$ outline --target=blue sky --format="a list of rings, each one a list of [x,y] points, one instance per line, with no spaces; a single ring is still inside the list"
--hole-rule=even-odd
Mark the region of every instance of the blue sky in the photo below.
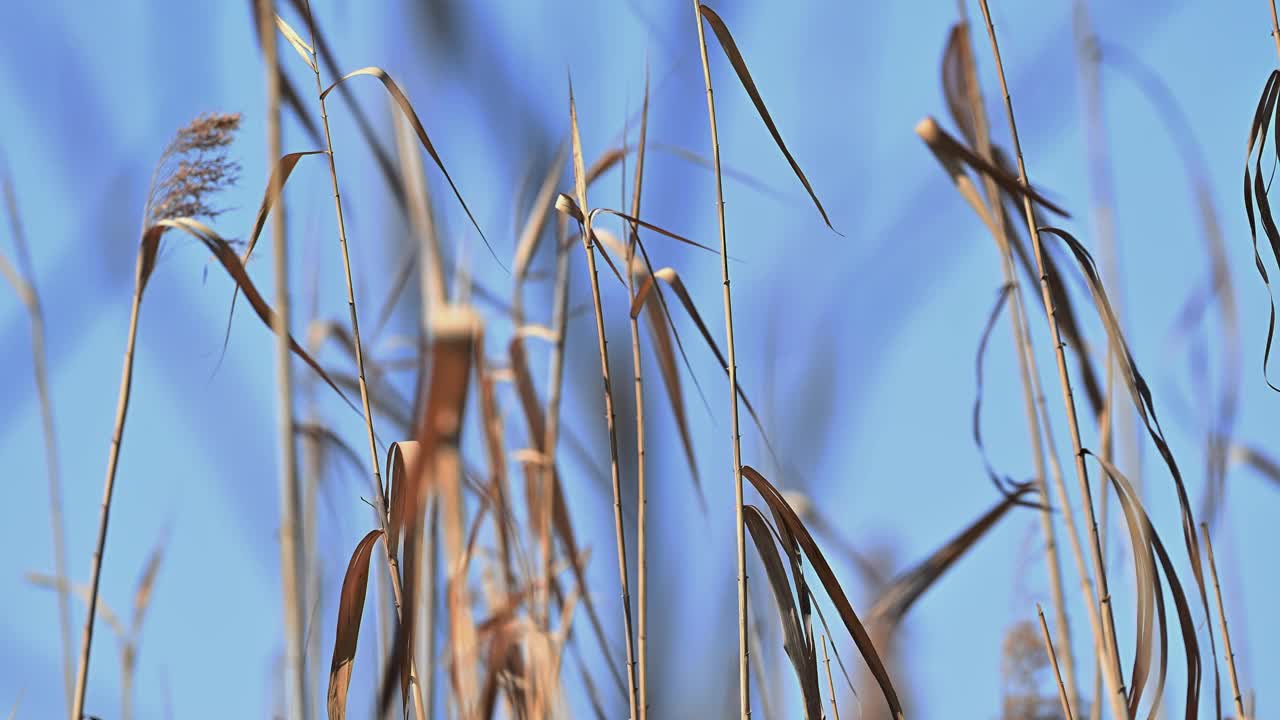
[[[954,8],[885,3],[814,3],[795,8],[729,3],[719,5],[782,132],[844,238],[824,228],[725,64],[712,55],[725,163],[763,181],[772,191],[726,183],[741,383],[758,400],[789,471],[780,483],[803,488],[852,543],[888,551],[900,569],[928,553],[996,501],[970,437],[974,349],[1000,279],[995,248],[911,130],[924,114],[946,118],[937,68]],[[18,2],[0,29],[0,147],[13,177],[45,307],[72,577],[87,580],[127,322],[137,228],[152,163],[175,128],[203,110],[242,111],[242,180],[217,228],[243,237],[265,182],[262,74],[246,3]],[[123,612],[148,555],[161,537],[169,540],[140,646],[136,717],[162,718],[168,696],[178,717],[257,717],[271,712],[280,647],[272,338],[247,311],[237,314],[226,359],[217,364],[231,285],[193,242],[171,237],[148,291],[101,596]],[[316,2],[317,14],[346,69],[380,64],[406,89],[497,253],[511,256],[517,202],[567,130],[566,67],[573,77],[587,156],[608,148],[639,103],[647,56],[653,79],[650,140],[706,152],[707,130],[692,11],[688,4],[501,2],[466,6],[448,27],[413,2]],[[1183,105],[1206,159],[1240,305],[1244,364],[1239,440],[1265,447],[1280,410],[1257,370],[1267,314],[1238,193],[1245,137],[1257,95],[1276,59],[1264,3],[1170,3],[1094,7],[1098,32],[1153,67]],[[700,514],[669,421],[655,423],[654,552],[658,709],[731,716],[734,617],[732,509],[725,388],[711,355],[697,347],[690,355],[711,411],[686,382],[686,399],[711,512]],[[1168,341],[1176,309],[1209,269],[1180,158],[1152,108],[1127,81],[1105,73],[1104,94],[1118,205],[1116,223],[1129,335],[1196,500],[1204,484],[1198,426],[1175,400],[1190,393],[1186,350]],[[55,717],[63,712],[55,596],[24,581],[26,571],[51,571],[47,492],[25,310],[10,292],[0,292],[0,452],[8,485],[1,514],[0,710],[21,697],[18,718]],[[1002,632],[1048,597],[1035,516],[1015,513],[915,607],[904,629],[903,659],[917,717],[998,717]],[[994,12],[1031,176],[1076,216],[1066,226],[1093,247],[1069,3],[997,3]],[[1243,679],[1269,708],[1265,678],[1280,677],[1274,567],[1276,488],[1242,467],[1229,474],[1225,520],[1214,539]],[[345,107],[330,105],[363,318],[375,314],[408,238]],[[327,179],[320,162],[301,166],[288,194],[295,268],[319,267],[319,315],[338,319],[345,311]],[[706,172],[654,150],[646,184],[647,218],[699,240],[715,241],[714,189]],[[994,332],[987,360],[986,441],[998,464],[1016,477],[1030,473],[1015,364],[1004,323]],[[318,626],[326,668],[339,572],[368,523],[364,476],[345,469],[328,477],[322,536],[329,560]],[[594,549],[590,573],[606,621],[616,586],[607,483],[576,461],[568,478],[581,533]],[[574,321],[565,413],[601,465],[607,464],[591,321]],[[652,240],[664,263],[678,266],[713,329],[719,327],[719,266],[712,257]],[[508,282],[453,203],[439,202],[443,223],[479,283],[507,295]],[[112,637],[98,633],[88,708],[104,718],[119,716],[118,658]],[[1145,486],[1150,509],[1170,548],[1180,547],[1172,482],[1147,452]],[[391,142],[386,101],[371,79],[354,91]],[[327,403],[325,414],[361,448],[360,422]],[[413,327],[405,317],[372,342],[384,352]],[[1040,365],[1056,412],[1048,339],[1040,335]],[[839,568],[859,609],[872,601],[848,567]],[[593,203],[616,205],[617,177],[593,191]],[[748,463],[770,467],[753,433],[744,449]],[[357,688],[372,659],[372,621],[357,669]],[[978,45],[988,98],[997,97],[984,43]],[[1080,603],[1073,603],[1077,648],[1088,640]],[[286,148],[311,149],[297,126],[288,126]],[[290,55],[292,77],[306,91],[312,82]],[[251,272],[269,287],[268,260],[258,259]],[[313,282],[296,275],[294,297],[306,299]],[[506,327],[492,323],[490,348],[501,348]],[[776,688],[790,687],[789,669],[779,668]],[[579,267],[574,301],[587,297]]]

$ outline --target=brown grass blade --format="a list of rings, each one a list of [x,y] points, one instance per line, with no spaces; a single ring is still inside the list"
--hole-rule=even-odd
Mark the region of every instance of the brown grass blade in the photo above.
[[[1005,496],[1011,492],[1008,486],[1011,482],[1008,477],[1002,478],[995,471],[982,438],[981,414],[984,385],[984,376],[983,367],[986,348],[992,332],[1013,288],[1009,285],[1004,285],[1000,289],[995,303],[990,313],[981,335],[975,361],[976,391],[972,415],[972,432],[974,440],[984,463],[984,467],[992,483]]]
[[[1196,627],[1187,599],[1172,563],[1157,531],[1142,506],[1139,496],[1125,475],[1109,462],[1085,449],[1084,454],[1093,456],[1108,476],[1126,514],[1131,513],[1147,547],[1144,553],[1153,551],[1170,586],[1178,616],[1185,654],[1187,673],[1186,700],[1186,719],[1191,720],[1198,717],[1202,671]],[[1163,604],[1157,591],[1159,615],[1163,619]],[[1157,703],[1161,695],[1158,691],[1155,695]],[[1163,688],[1162,678],[1157,688]],[[1214,656],[1216,667],[1216,650]]]
[[[530,439],[541,457],[547,457],[546,440],[547,436],[546,423],[529,369],[522,338],[516,337],[509,342],[509,354],[514,382],[529,432]],[[557,467],[552,464],[551,528],[546,531],[554,532],[569,557],[578,557],[581,550],[565,500],[565,495]],[[618,688],[625,694],[626,684],[608,643],[603,626],[587,588],[585,574],[579,564],[571,563],[575,584],[579,590],[594,635]],[[532,515],[536,523],[541,514],[534,511]],[[537,503],[530,501],[530,508],[537,508]],[[553,585],[553,591],[557,591],[558,585]]]
[[[657,279],[665,282],[676,295],[688,315],[692,320],[723,370],[728,374],[728,361],[714,337],[710,332],[680,276],[673,268],[665,267],[652,272],[646,279],[644,284],[636,294],[630,311],[633,317],[637,316],[651,294],[654,294]],[[736,392],[747,410],[766,445],[770,455],[777,458],[761,420],[740,383]]]
[[[383,536],[382,530],[374,530],[369,532],[357,545],[352,554],[342,585],[327,698],[328,716],[330,720],[343,720],[346,716],[346,702],[358,641],[368,583],[370,559],[376,541]]]
[[[933,553],[919,564],[901,574],[882,590],[878,599],[866,616],[876,622],[883,622],[890,628],[896,627],[915,602],[958,560],[979,540],[998,523],[1007,512],[1020,502],[1023,497],[1034,489],[1032,485],[1027,484],[1019,487]]]
[[[318,72],[318,69],[313,59],[314,49],[302,39],[294,29],[278,14],[275,14],[275,21],[278,28],[298,54],[313,72]]]
[[[892,681],[862,622],[858,618],[828,563],[807,529],[779,491],[758,472],[745,464],[742,468],[743,477],[750,481],[785,527],[792,533],[814,570],[877,682],[894,717],[902,720],[905,715]]]
[[[1265,153],[1267,127],[1272,117],[1276,115],[1277,99],[1280,95],[1280,71],[1273,70],[1269,75],[1256,108],[1249,135],[1244,177],[1244,200],[1252,241],[1256,266],[1269,295],[1270,313],[1262,366],[1264,379],[1273,391],[1280,391],[1271,381],[1266,373],[1275,333],[1275,301],[1270,279],[1258,249],[1258,239],[1257,226],[1260,221],[1278,265],[1280,265],[1280,230],[1276,225],[1267,195],[1268,186],[1263,180],[1262,157]],[[1280,158],[1280,141],[1274,149]],[[1249,163],[1254,162],[1254,171],[1251,177]],[[1256,142],[1258,149],[1255,160],[1254,147]],[[1254,209],[1255,198],[1257,205],[1257,218]]]
[[[948,162],[959,162],[972,168],[979,173],[987,175],[997,182],[1002,190],[1018,198],[1028,197],[1042,207],[1062,217],[1071,217],[1066,211],[1051,201],[1033,187],[1027,187],[1014,175],[982,158],[957,140],[939,126],[934,118],[930,116],[920,121],[915,130],[918,135],[940,159],[946,158]]]
[[[941,65],[941,76],[944,98],[953,121],[964,137],[969,147],[980,147],[979,140],[978,122],[972,109],[971,98],[975,96],[970,80],[971,75],[970,70],[974,65],[974,60],[968,22],[962,21],[953,25],[949,33]]]
[[[246,242],[246,246],[240,262],[246,266],[266,224],[270,211],[298,163],[303,157],[324,154],[322,150],[289,153],[280,158],[271,174],[253,227]],[[229,340],[236,301],[240,291],[238,285],[233,291],[221,352],[224,354]]]
[[[791,168],[806,190],[829,229],[835,230],[824,208],[803,171],[786,146],[769,112],[738,48],[728,28],[718,14],[705,4],[700,4],[699,9],[701,16],[707,21],[717,38],[726,57],[730,63],[779,149],[787,160]]]
[[[321,92],[321,99],[325,98],[332,90],[351,78],[366,75],[378,78],[411,125],[421,144],[443,175],[472,224],[480,235],[483,242],[496,262],[505,270],[507,269],[488,241],[449,173],[411,103],[391,77],[382,68],[371,66],[348,73]]]
[[[226,240],[213,230],[199,221],[189,218],[162,219],[152,226],[143,234],[140,252],[142,257],[142,264],[139,269],[139,294],[144,289],[153,271],[161,237],[167,230],[174,229],[182,230],[201,242],[216,258],[249,302],[260,319],[269,330],[275,321],[275,312],[258,291],[239,258]],[[325,370],[290,335],[289,340],[291,351],[303,361],[351,407],[355,407]]]
[[[806,720],[822,720],[821,698],[818,682],[816,659],[810,652],[810,648],[789,580],[767,521],[759,509],[752,505],[747,505],[744,509],[744,520],[764,566],[783,630],[784,650],[790,659],[802,692]]]
[[[477,338],[484,332],[480,317],[471,307],[449,306],[437,310],[431,322],[434,334],[428,396],[418,433],[420,452],[417,467],[407,466],[404,506],[406,513],[403,530],[406,543],[403,566],[401,621],[396,631],[393,648],[377,704],[383,714],[390,708],[395,689],[412,659],[410,644],[417,614],[421,540],[428,493],[438,493],[443,521],[447,564],[450,569],[447,584],[447,603],[450,625],[453,694],[465,717],[476,701],[474,663],[477,653],[466,576],[457,574],[466,553],[466,522],[462,495],[459,444]]]
[[[1198,540],[1195,529],[1196,523],[1182,476],[1169,445],[1160,426],[1151,392],[1144,377],[1140,373],[1108,299],[1092,257],[1082,244],[1066,231],[1043,226],[1039,232],[1059,238],[1070,250],[1088,284],[1097,310],[1108,335],[1110,351],[1116,358],[1121,370],[1120,374],[1130,394],[1134,406],[1173,479],[1179,502],[1185,543],[1205,615],[1211,618]],[[1211,624],[1209,630],[1211,648],[1216,645]]]

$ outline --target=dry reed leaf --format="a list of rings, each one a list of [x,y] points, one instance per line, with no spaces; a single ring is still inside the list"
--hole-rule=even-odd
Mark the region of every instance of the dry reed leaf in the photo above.
[[[294,169],[303,157],[324,154],[321,150],[288,153],[279,159],[271,174],[252,229],[246,242],[246,247],[240,261],[243,266],[247,264],[264,228],[271,209],[277,200],[277,196],[282,193]],[[240,290],[238,286],[234,289],[229,310],[219,362],[229,343],[232,322]]]
[[[1205,312],[1212,299],[1217,299],[1220,323],[1220,348],[1221,368],[1218,388],[1219,398],[1213,410],[1207,451],[1209,471],[1207,496],[1209,503],[1206,514],[1211,523],[1224,492],[1228,449],[1227,439],[1233,434],[1238,411],[1241,376],[1240,322],[1224,232],[1217,215],[1207,161],[1185,112],[1170,89],[1156,72],[1123,47],[1109,45],[1101,49],[1103,64],[1129,77],[1157,110],[1157,115],[1168,129],[1183,160],[1207,249],[1210,279],[1206,293],[1192,295],[1180,313],[1175,332],[1188,333]]]
[[[1121,370],[1120,375],[1130,394],[1134,406],[1148,433],[1169,470],[1175,484],[1181,512],[1185,542],[1191,564],[1203,602],[1206,617],[1210,616],[1205,588],[1198,540],[1195,529],[1195,521],[1181,473],[1162,431],[1148,384],[1139,371],[1107,296],[1099,273],[1090,254],[1080,242],[1067,232],[1057,228],[1041,227],[1038,231],[1058,238],[1068,247],[1086,280],[1093,298],[1094,305],[1107,332],[1111,354],[1116,358]],[[1211,646],[1213,642],[1212,628],[1210,627]]]
[[[867,615],[873,622],[882,622],[891,629],[897,626],[915,602],[925,592],[1011,509],[1018,504],[1022,497],[1035,489],[1031,484],[1025,484],[1006,496],[992,508],[916,566],[906,571],[890,582],[881,592],[879,597]]]
[[[396,684],[392,678],[403,678],[411,659],[411,644],[417,612],[417,592],[422,528],[428,494],[437,493],[440,499],[448,566],[448,602],[452,656],[451,673],[455,697],[465,712],[475,700],[470,662],[475,649],[465,576],[456,575],[465,554],[465,528],[458,449],[476,342],[483,332],[481,317],[469,306],[448,306],[434,310],[430,325],[433,329],[432,356],[427,402],[417,431],[420,450],[416,464],[406,466],[403,506],[405,511],[402,616],[408,620],[398,625],[377,705],[384,714],[390,706]]]
[[[704,4],[699,4],[699,12],[713,30],[726,56],[775,142],[809,195],[828,228],[837,234],[826,212],[806,176],[786,146],[750,74],[743,58],[728,28],[718,14]]]
[[[1083,450],[1096,460],[1111,480],[1118,497],[1127,498],[1128,509],[1140,521],[1144,536],[1159,562],[1171,590],[1179,620],[1185,653],[1187,677],[1186,698],[1186,719],[1191,720],[1198,717],[1202,670],[1195,622],[1177,574],[1157,531],[1142,506],[1139,496],[1123,473],[1105,459],[1087,450]],[[1157,592],[1160,617],[1163,618],[1163,607],[1162,594]],[[1163,667],[1158,688],[1163,689]],[[1215,675],[1216,671],[1216,651],[1214,651]],[[1162,694],[1157,692],[1155,697],[1159,698]]]
[[[343,438],[332,429],[319,423],[307,422],[295,422],[294,429],[298,435],[317,441],[330,446],[335,450],[355,469],[361,471],[365,470],[365,462],[357,451]]]
[[[416,441],[400,441],[391,444],[387,451],[385,476],[389,485],[389,493],[384,493],[389,499],[388,531],[390,535],[387,545],[393,556],[398,556],[407,511],[406,504],[407,495],[406,486],[412,482],[408,474],[408,468],[419,466],[421,449],[420,443]]]
[[[310,45],[306,43],[280,15],[276,13],[275,18],[277,27],[293,47],[298,54],[313,72],[319,72],[312,56],[314,51]]]
[[[324,137],[312,114],[304,108],[301,98],[288,75],[279,64],[277,56],[277,71],[280,88],[281,100],[292,112],[302,125],[309,139],[316,144],[324,144]],[[262,49],[262,24],[253,21],[252,25],[259,48]],[[259,0],[249,0],[249,11],[251,17],[257,18]],[[298,0],[297,4],[301,11],[301,0]]]
[[[626,221],[691,246],[699,248],[718,255],[718,250],[687,238],[628,214],[605,208],[596,208],[591,211],[593,215],[601,212],[618,217]]]
[[[673,268],[665,267],[650,273],[643,286],[637,292],[630,311],[633,317],[637,315],[655,289],[655,280],[662,280],[673,290],[686,312],[695,324],[707,345],[713,353],[724,372],[728,375],[728,363],[718,343],[710,332],[678,273]],[[739,383],[737,393],[747,410],[766,445],[771,456],[776,459],[776,454],[760,419],[754,407]]]
[[[811,654],[793,592],[767,520],[755,506],[747,505],[744,509],[744,520],[763,564],[773,594],[783,630],[784,649],[790,660],[800,685],[804,702],[806,720],[822,720],[821,698],[818,683],[816,660]]]
[[[1071,217],[1066,211],[1048,199],[1033,187],[1029,188],[1024,186],[1017,176],[996,165],[991,164],[954,138],[938,125],[934,117],[928,116],[918,123],[915,130],[917,134],[939,158],[946,158],[950,161],[958,161],[980,173],[989,175],[1005,192],[1020,198],[1025,195],[1038,205],[1062,217]]]
[[[88,603],[89,589],[87,585],[81,584],[70,585],[66,580],[50,575],[32,572],[26,572],[25,579],[34,586],[56,591],[67,591],[72,592],[83,601]],[[127,642],[129,634],[119,615],[100,596],[96,605],[96,614],[99,619],[106,624],[121,643]]]
[[[149,606],[155,581],[157,577],[167,543],[167,530],[161,536],[153,548],[135,589],[133,604],[133,615],[131,621],[131,633],[135,638],[140,631],[146,612]]]
[[[1244,177],[1244,201],[1251,234],[1256,266],[1268,292],[1270,305],[1268,329],[1264,348],[1263,367],[1264,379],[1272,389],[1280,393],[1280,388],[1273,384],[1266,373],[1275,333],[1275,300],[1268,274],[1258,249],[1258,239],[1257,226],[1260,221],[1278,265],[1280,265],[1280,233],[1273,216],[1267,194],[1268,184],[1263,179],[1262,158],[1265,153],[1267,127],[1274,116],[1278,130],[1274,150],[1280,159],[1280,114],[1276,114],[1277,98],[1280,94],[1280,71],[1273,70],[1269,75],[1257,105],[1249,134]],[[1252,181],[1248,165],[1252,160],[1255,166]],[[1255,159],[1254,147],[1256,143],[1258,148]],[[1255,218],[1255,200],[1257,205],[1257,217]]]
[[[269,330],[274,326],[275,312],[259,293],[240,260],[227,241],[209,227],[198,221],[190,218],[160,219],[144,232],[140,245],[141,261],[138,268],[137,293],[142,294],[154,268],[161,238],[168,229],[182,230],[203,243],[220,263],[248,300],[260,319]],[[311,367],[354,411],[355,407],[325,370],[290,335],[289,340],[291,351]]]
[[[1247,465],[1280,487],[1280,463],[1259,448],[1236,444],[1232,446],[1229,453],[1230,459],[1234,462]]]
[[[562,174],[567,154],[567,146],[562,144],[558,150],[536,195],[529,215],[518,237],[513,265],[513,273],[516,278],[521,280],[526,277],[530,263],[537,250],[548,217],[552,208],[556,184]]]
[[[863,624],[858,618],[828,563],[806,528],[779,491],[755,469],[744,465],[741,473],[759,492],[779,520],[779,529],[785,526],[809,560],[820,581],[877,682],[894,717],[902,720],[905,716],[896,691],[886,669]]]
[[[552,529],[569,557],[577,557],[580,549],[565,499],[565,495],[557,466],[545,447],[546,437],[546,422],[529,368],[522,338],[513,337],[509,344],[509,354],[514,383],[528,429],[529,439],[540,456],[552,460]],[[576,563],[572,568],[576,585],[582,593],[582,599],[593,633],[618,687],[625,693],[626,683],[609,646],[603,626],[587,588],[585,573]],[[539,518],[543,514],[535,511],[530,513],[531,518]],[[528,505],[535,510],[539,504],[531,499]],[[553,591],[559,594],[559,584],[553,584]],[[530,482],[526,486],[532,488],[536,483]],[[589,671],[583,667],[584,675]]]
[[[1012,286],[1004,284],[998,292],[998,296],[982,332],[975,360],[976,392],[972,415],[972,432],[975,444],[978,449],[988,476],[997,489],[1004,495],[1008,495],[1010,491],[1008,486],[1013,482],[1007,477],[1001,478],[995,471],[982,438],[981,423],[981,413],[984,385],[984,375],[983,368],[985,352],[990,336],[1012,290]]]
[[[977,146],[978,137],[977,126],[973,112],[970,106],[971,88],[969,84],[970,70],[974,64],[968,23],[962,21],[953,25],[949,33],[941,65],[942,86],[949,113],[970,147]]]
[[[327,698],[328,716],[330,720],[343,720],[346,716],[346,701],[356,652],[368,581],[370,558],[375,543],[382,535],[382,530],[372,530],[357,545],[352,554],[342,585]]]
[[[423,147],[446,179],[461,206],[495,261],[505,270],[506,268],[488,241],[445,166],[411,103],[391,77],[382,68],[370,66],[346,74],[327,88],[321,94],[321,99],[325,98],[329,93],[347,80],[359,76],[367,75],[377,78],[383,85],[409,122]]]
[[[696,385],[697,381],[679,335],[670,317],[670,312],[660,288],[649,288],[646,283],[632,298],[634,304],[642,295],[646,296],[655,289],[659,304],[646,303],[646,314],[659,366],[685,454],[701,507],[705,513],[706,503],[693,449],[673,347],[678,350],[686,368]],[[633,234],[633,244],[641,250],[641,257],[636,257],[609,233],[601,229],[596,232],[597,238],[606,244],[614,247],[619,254],[632,256],[631,274],[635,277],[652,278],[652,267],[645,249],[637,234]]]

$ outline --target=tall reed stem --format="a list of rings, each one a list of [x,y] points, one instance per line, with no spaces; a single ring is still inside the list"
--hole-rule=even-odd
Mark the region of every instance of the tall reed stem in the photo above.
[[[1077,414],[1060,327],[1044,261],[1043,248],[1037,228],[1030,196],[1023,192],[1023,210],[1034,252],[1046,317],[1055,351],[1065,411],[1067,416],[1086,521],[1090,529],[1094,570],[1097,580],[1103,634],[1099,661],[1109,666],[1106,676],[1111,707],[1116,718],[1130,718],[1120,663],[1111,602],[1083,450]],[[1002,93],[1020,180],[1024,186],[1031,188],[1016,127],[1015,117],[997,40],[987,0],[980,0]]]
[[[1063,646],[1066,687],[1071,698],[1078,698],[1068,616],[1062,582],[1062,571],[1052,513],[1049,507],[1048,476],[1046,472],[1045,441],[1035,399],[1037,392],[1039,373],[1030,340],[1021,285],[1014,262],[1012,247],[1002,208],[1001,192],[993,177],[983,173],[984,189],[990,210],[996,244],[1001,255],[1001,270],[1011,296],[1009,318],[1020,374],[1037,490],[1042,500],[1040,523],[1045,542],[1045,559],[1057,630]],[[981,157],[994,165],[995,159],[990,140],[989,125],[973,55],[972,42],[962,4],[961,14],[970,62],[965,63],[970,94],[968,101],[973,117],[978,152]],[[1069,528],[1081,567],[1083,563],[1074,523],[1069,521]],[[1061,476],[1055,447],[1050,443],[1056,479],[1061,487]]]
[[[647,499],[643,384],[638,315],[630,314],[630,329],[634,382],[637,464],[637,593],[638,710],[640,720],[646,720],[648,703],[648,656],[647,633],[648,624],[647,541]],[[631,216],[639,219],[641,210],[641,192],[645,161],[648,109],[648,77],[646,73],[646,83],[637,148],[637,161],[632,191]],[[634,264],[638,230],[636,223],[630,223],[625,264],[629,298],[633,304],[636,296]],[[624,152],[623,192],[625,197],[625,156]]]
[[[1046,651],[1057,681],[1060,702],[1064,713],[1065,720],[1073,720],[1074,716],[1071,708],[1068,691],[1064,684],[1057,655],[1055,651],[1049,629],[1045,619],[1043,609],[1037,604],[1038,616]]]
[[[387,506],[381,473],[369,396],[354,290],[343,209],[324,91],[319,71],[319,64],[315,46],[315,23],[309,0],[304,1],[311,44],[311,60],[326,146],[326,153],[334,199],[336,222],[346,285],[348,306],[361,400],[378,514],[383,531],[387,531]],[[395,549],[384,542],[383,547],[388,568],[396,614],[400,622],[413,622],[413,618],[403,618],[402,613],[402,586]],[[415,664],[411,654],[409,659],[415,716],[421,720],[424,713],[421,687],[417,681]]]
[[[725,220],[721,163],[715,110],[706,39],[700,9],[700,0],[693,0],[707,100],[716,189],[716,206],[719,232],[725,318],[733,459],[735,511],[736,561],[737,574],[739,654],[738,661],[740,715],[743,720],[750,717],[750,681],[749,668],[748,603],[743,510],[743,489],[736,361]]]
[[[94,629],[94,621],[97,610],[102,563],[119,454],[130,397],[134,355],[141,299],[145,282],[146,264],[144,253],[140,249],[137,260],[136,277],[116,412],[110,447],[99,520],[98,534],[93,555],[85,622],[83,626],[75,689],[70,718],[78,720],[84,716],[84,705]]]
[[[311,718],[306,676],[304,562],[303,554],[305,545],[301,524],[302,505],[298,479],[294,421],[294,393],[290,343],[290,306],[287,243],[284,205],[279,178],[273,172],[269,192],[277,204],[271,215],[271,231],[273,238],[273,261],[277,311],[272,328],[276,336],[276,370],[278,410],[278,441],[281,449],[280,484],[281,512],[281,558],[286,640],[286,716],[299,720]],[[258,3],[260,34],[262,39],[267,77],[267,167],[273,166],[282,153],[280,113],[280,75],[274,19],[274,0],[262,0]]]
[[[582,243],[587,262],[595,318],[603,384],[606,422],[609,436],[613,501],[614,505],[615,535],[623,610],[627,668],[629,719],[638,719],[634,636],[626,546],[621,501],[621,485],[617,443],[616,420],[601,297],[595,252],[595,241],[592,231],[592,215],[587,207],[585,171],[582,166],[582,151],[578,128],[576,108],[570,87],[570,106],[573,131],[573,147],[575,190],[581,216]]]
[[[9,218],[18,271],[14,271],[0,255],[0,268],[10,280],[30,316],[33,372],[40,408],[50,500],[50,516],[59,619],[65,699],[69,708],[73,701],[75,671],[73,666],[71,613],[66,572],[65,534],[62,516],[63,503],[52,402],[48,384],[43,307],[36,287],[34,266],[31,259],[11,180],[7,175],[0,180],[3,185],[4,201]]]
[[[1239,684],[1235,661],[1235,655],[1232,649],[1225,612],[1225,608],[1222,598],[1213,550],[1207,524],[1202,523],[1201,528],[1214,587],[1215,597],[1217,602],[1220,627],[1224,640],[1224,646],[1225,656],[1228,668],[1236,716],[1241,720],[1249,720],[1243,706],[1243,698]]]

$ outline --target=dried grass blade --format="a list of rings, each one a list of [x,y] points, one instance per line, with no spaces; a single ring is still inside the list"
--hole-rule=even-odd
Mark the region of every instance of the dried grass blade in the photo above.
[[[984,467],[991,481],[1001,493],[1007,495],[1009,479],[1000,477],[995,471],[982,438],[981,414],[984,386],[984,374],[983,369],[985,353],[990,336],[1014,286],[1005,285],[999,290],[997,298],[982,332],[975,360],[976,390],[972,416],[972,432],[974,440],[984,463]]]
[[[159,220],[145,232],[142,239],[142,264],[139,269],[139,294],[144,289],[154,267],[159,241],[163,234],[170,229],[182,230],[203,243],[219,262],[246,297],[262,322],[270,329],[275,321],[275,311],[265,301],[248,275],[242,263],[227,241],[209,227],[191,217]],[[355,407],[325,370],[290,335],[289,340],[291,350],[325,381],[351,408]]]
[[[466,214],[492,256],[505,271],[506,267],[501,261],[485,236],[478,223],[446,168],[443,162],[412,105],[408,99],[391,77],[382,68],[371,66],[348,73],[320,93],[323,100],[332,90],[347,80],[358,76],[367,75],[377,78],[383,85],[409,122],[422,145],[445,178]]]
[[[275,21],[278,28],[302,59],[314,72],[318,72],[317,67],[312,57],[314,51],[279,14],[275,14]]]
[[[322,150],[289,153],[280,158],[273,170],[258,211],[254,225],[246,242],[246,248],[240,260],[241,264],[246,266],[264,228],[271,209],[277,200],[277,196],[283,193],[284,187],[298,163],[303,157],[324,154]],[[228,344],[236,303],[240,290],[238,285],[233,291],[221,352],[224,353]]]
[[[1273,217],[1267,195],[1267,186],[1263,180],[1262,157],[1265,152],[1266,132],[1270,119],[1275,115],[1280,120],[1276,113],[1277,98],[1280,94],[1280,71],[1273,70],[1269,75],[1256,108],[1249,135],[1244,177],[1244,200],[1251,236],[1257,270],[1268,291],[1270,307],[1268,328],[1262,365],[1264,380],[1272,390],[1280,392],[1280,388],[1273,384],[1267,374],[1267,368],[1274,338],[1276,313],[1274,295],[1268,274],[1258,249],[1257,225],[1260,219],[1265,234],[1270,243],[1278,264],[1280,264],[1280,234]],[[1251,179],[1249,163],[1254,162],[1255,169]],[[1258,217],[1255,218],[1254,201],[1256,197]],[[1254,143],[1258,146],[1257,156],[1254,160]],[[1280,146],[1275,151],[1280,155]]]
[[[342,585],[328,692],[328,716],[330,720],[343,720],[346,716],[346,701],[355,657],[367,588],[371,553],[376,542],[382,535],[382,530],[372,530],[357,545],[351,557]]]
[[[1027,187],[1016,176],[982,158],[957,140],[939,126],[934,118],[927,117],[916,126],[916,132],[938,157],[961,162],[979,172],[989,176],[1006,192],[1019,198],[1028,197],[1042,207],[1062,217],[1070,217],[1069,213],[1051,201],[1033,187]]]
[[[1011,509],[1020,503],[1021,498],[1035,489],[1032,485],[1026,483],[1007,495],[992,508],[916,566],[899,575],[882,590],[878,599],[866,615],[874,621],[886,623],[889,628],[896,627],[914,603],[926,591]]]
[[[894,717],[902,720],[905,715],[896,691],[886,669],[863,624],[858,618],[828,563],[807,529],[779,491],[755,469],[745,465],[742,467],[743,477],[748,479],[795,538],[809,561],[877,682]]]
[[[828,228],[835,231],[824,208],[803,171],[785,144],[750,74],[743,57],[726,25],[717,13],[704,4],[700,4],[699,9],[701,15],[708,23],[717,37],[723,51],[775,142],[809,195]]]
[[[809,652],[809,647],[791,586],[767,520],[755,506],[747,505],[744,509],[744,520],[766,572],[780,618],[784,640],[784,648],[791,662],[801,689],[804,702],[806,720],[822,720],[821,698],[818,683],[816,660]]]

